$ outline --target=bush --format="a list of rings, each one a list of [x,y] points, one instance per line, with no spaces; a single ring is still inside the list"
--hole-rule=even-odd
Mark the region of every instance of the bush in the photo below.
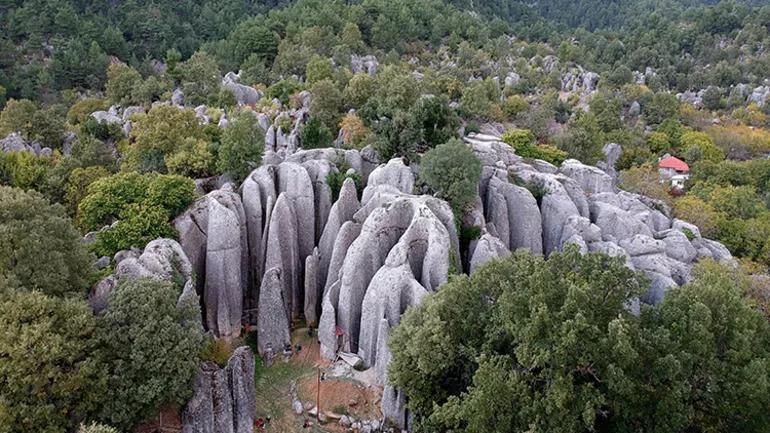
[[[0,431],[7,433],[57,433],[74,430],[80,421],[95,412],[106,391],[106,378],[102,366],[92,354],[98,349],[98,343],[94,336],[96,332],[96,321],[88,305],[80,299],[55,299],[36,291],[11,293],[0,296],[0,391]]]
[[[268,87],[265,95],[272,99],[276,98],[280,100],[283,105],[288,104],[290,96],[302,90],[302,85],[295,80],[287,79],[289,80],[281,80]]]
[[[104,99],[94,98],[84,98],[72,105],[68,111],[66,119],[72,125],[80,125],[89,118],[93,112],[105,110],[109,107],[107,103]]]
[[[301,127],[300,134],[300,144],[303,149],[311,149],[328,147],[332,146],[333,138],[331,131],[326,127],[320,118],[311,116],[305,124]]]
[[[702,160],[714,162],[719,162],[725,159],[725,155],[723,151],[715,145],[712,139],[706,133],[691,131],[683,134],[681,138],[681,143],[683,150],[684,159],[689,163],[693,163]]]
[[[106,425],[93,422],[89,424],[81,424],[77,432],[78,433],[119,433],[117,429]]]
[[[108,387],[105,393],[101,419],[125,431],[132,431],[138,423],[156,414],[163,403],[184,404],[192,393],[192,381],[197,371],[204,336],[200,327],[200,311],[197,306],[177,307],[177,299],[181,291],[170,283],[147,279],[123,280],[110,295],[109,303],[98,323],[98,339],[103,348],[99,353],[108,368]]]
[[[521,129],[512,129],[503,134],[502,141],[510,145],[519,156],[526,158],[541,159],[558,166],[567,158],[567,153],[552,146],[548,145],[539,145],[535,143],[535,137],[529,130]]]
[[[264,152],[264,134],[258,124],[256,117],[248,112],[243,112],[232,120],[222,135],[221,142],[218,152],[217,168],[220,172],[229,174],[236,181],[241,181],[253,170],[259,166]]]
[[[89,186],[98,179],[107,177],[111,174],[103,167],[97,166],[82,168],[75,168],[71,173],[67,181],[66,185],[65,202],[71,215],[75,215],[79,204],[87,194]]]
[[[168,160],[172,160],[172,165],[175,169],[197,175],[210,175],[205,173],[213,162],[213,157],[208,151],[209,138],[192,110],[185,110],[172,106],[163,105],[152,108],[148,113],[135,115],[131,134],[132,142],[125,150],[121,166],[122,170],[146,172],[155,171],[163,173],[169,171]],[[179,161],[196,162],[191,170]],[[185,152],[180,156],[174,156],[180,152]]]
[[[119,219],[120,221],[115,228],[99,233],[99,241],[96,247],[100,254],[110,255],[119,250],[130,247],[142,247],[147,241],[160,237],[173,236],[174,232],[167,222],[180,213],[195,199],[194,182],[190,179],[174,175],[142,174],[133,172],[123,173],[94,181],[88,188],[88,194],[78,205],[78,223],[85,230],[97,230]]]
[[[72,225],[63,207],[59,205],[51,205],[37,192],[25,192],[19,189],[0,186],[0,285],[23,288],[29,290],[39,290],[47,294],[59,296],[74,293],[80,293],[84,290],[91,267],[91,261],[83,246],[81,238]]]
[[[129,205],[122,211],[116,224],[107,230],[99,231],[96,236],[96,241],[91,247],[97,256],[113,256],[116,252],[134,247],[141,247],[153,240],[159,238],[172,238],[177,234],[169,223],[168,211],[158,206],[134,203]]]
[[[71,156],[78,161],[82,167],[97,166],[112,167],[115,160],[111,150],[104,143],[90,135],[84,134],[79,134],[72,146],[72,151]]]
[[[350,178],[354,181],[359,197],[363,187],[361,176],[355,172],[348,174],[346,168],[343,172],[344,167],[340,167],[340,171],[331,171],[326,178],[326,182],[330,189],[332,194],[332,203],[336,202],[339,196],[339,193],[346,178]]]
[[[477,187],[481,172],[481,163],[470,148],[458,139],[452,139],[427,152],[422,158],[420,176],[422,181],[436,192],[438,196],[447,200],[458,213],[462,211],[474,203],[477,193]]]

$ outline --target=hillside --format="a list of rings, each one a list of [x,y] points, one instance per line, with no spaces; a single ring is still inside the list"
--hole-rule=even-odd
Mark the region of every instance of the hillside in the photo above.
[[[763,432],[770,421],[770,219],[770,7],[746,1],[404,1],[163,1],[13,0],[0,3],[0,433],[110,433],[397,432]]]

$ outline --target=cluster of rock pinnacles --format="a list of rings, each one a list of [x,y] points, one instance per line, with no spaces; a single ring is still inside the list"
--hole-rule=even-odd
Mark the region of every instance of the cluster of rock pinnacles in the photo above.
[[[239,336],[245,323],[256,327],[260,355],[280,351],[290,342],[290,327],[300,319],[317,328],[322,357],[333,358],[338,350],[357,353],[383,387],[382,412],[392,423],[406,425],[403,394],[387,383],[388,335],[405,311],[447,281],[451,269],[471,272],[485,262],[522,247],[545,256],[573,243],[583,252],[598,251],[627,258],[628,266],[646,273],[652,284],[644,297],[629,304],[660,302],[667,288],[688,282],[692,263],[703,257],[732,262],[731,254],[720,243],[702,238],[696,226],[672,218],[666,206],[649,198],[617,190],[611,172],[568,159],[559,168],[542,161],[525,161],[495,137],[476,135],[465,139],[484,166],[474,208],[461,216],[462,224],[481,227],[481,236],[461,252],[453,210],[445,201],[429,195],[415,195],[415,170],[398,158],[380,164],[373,150],[305,149],[283,157],[270,153],[239,187],[228,183],[200,198],[173,222],[180,240],[159,239],[148,244],[143,252],[119,252],[115,273],[95,288],[91,300],[98,306],[121,277],[175,278],[182,274],[187,284],[179,302],[200,302],[205,330],[229,341]],[[224,370],[205,363],[196,382],[195,396],[184,411],[185,432],[246,432],[255,398],[243,389],[253,388],[253,358],[248,350],[239,349]],[[346,178],[335,202],[326,176],[345,168],[357,172],[364,187],[360,192],[352,178]]]

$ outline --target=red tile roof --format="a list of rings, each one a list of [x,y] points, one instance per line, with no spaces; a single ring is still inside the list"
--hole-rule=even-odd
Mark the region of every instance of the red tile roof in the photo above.
[[[689,166],[683,161],[673,156],[669,156],[659,161],[659,168],[668,168],[673,169],[678,172],[689,172]]]

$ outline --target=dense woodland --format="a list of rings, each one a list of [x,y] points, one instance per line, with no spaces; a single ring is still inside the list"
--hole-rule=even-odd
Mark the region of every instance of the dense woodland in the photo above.
[[[308,104],[309,119],[298,128],[301,148],[372,148],[384,162],[395,156],[420,167],[417,189],[449,201],[464,243],[478,237],[478,228],[462,227],[462,214],[474,205],[481,168],[461,136],[494,130],[520,155],[559,164],[570,157],[592,165],[604,160],[606,143],[618,143],[623,149],[616,166],[620,188],[661,200],[676,217],[696,224],[703,235],[722,242],[739,261],[735,269],[707,261],[698,266],[693,282],[671,292],[662,304],[630,315],[624,302],[640,294],[645,280],[616,259],[569,250],[546,259],[519,252],[470,276],[458,275],[407,316],[392,338],[391,380],[406,391],[416,431],[519,432],[762,432],[770,426],[770,283],[770,51],[770,8],[761,1],[587,0],[502,1],[462,0],[267,1],[245,0],[168,1],[0,0],[0,433],[76,431],[80,427],[85,433],[129,432],[169,402],[183,405],[191,395],[190,384],[200,359],[220,361],[228,348],[199,329],[199,305],[177,306],[181,285],[145,280],[121,283],[103,314],[94,315],[85,300],[91,286],[113,271],[112,256],[160,237],[176,238],[171,221],[197,199],[202,179],[225,179],[237,184],[262,162],[266,136],[253,112],[266,113],[270,124],[287,133],[294,124],[281,112]],[[658,180],[657,160],[668,153],[689,163],[692,176],[683,190],[672,190]],[[240,71],[238,81],[265,96],[245,105],[222,81],[228,72]],[[347,176],[361,186],[360,176],[340,170],[326,178],[336,195]],[[178,91],[184,94],[184,109],[168,103]],[[375,58],[376,75],[360,65]],[[104,120],[111,107],[122,121]],[[459,306],[457,297],[475,301]]]

